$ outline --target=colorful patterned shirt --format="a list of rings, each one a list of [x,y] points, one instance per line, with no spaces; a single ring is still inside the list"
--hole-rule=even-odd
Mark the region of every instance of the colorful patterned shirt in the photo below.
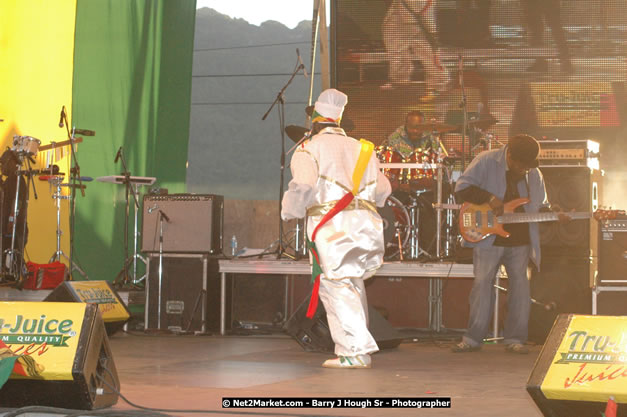
[[[430,149],[437,150],[437,143],[432,136],[423,134],[417,144],[416,146],[408,136],[404,125],[399,127],[384,141],[383,145],[390,147],[402,154],[405,158],[409,156],[417,149]]]

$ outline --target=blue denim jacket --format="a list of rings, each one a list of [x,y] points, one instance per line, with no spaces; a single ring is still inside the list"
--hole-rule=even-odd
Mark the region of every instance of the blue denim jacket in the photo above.
[[[476,186],[491,193],[502,200],[506,191],[506,175],[507,165],[506,158],[507,146],[500,149],[483,152],[472,161],[456,183],[455,192],[460,191],[472,185]],[[529,203],[523,206],[526,212],[536,213],[543,207],[549,207],[543,176],[537,167],[529,170],[525,181],[518,182],[518,190],[520,197],[526,197],[530,199]],[[538,223],[529,223],[530,241],[530,258],[539,269],[541,259],[539,229]],[[477,243],[463,242],[466,247],[489,247],[493,245],[496,236],[492,235]]]

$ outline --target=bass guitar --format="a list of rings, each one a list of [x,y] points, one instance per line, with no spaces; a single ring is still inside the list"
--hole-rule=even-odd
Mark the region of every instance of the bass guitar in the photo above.
[[[506,238],[510,235],[502,226],[506,224],[517,223],[546,222],[559,220],[558,213],[554,212],[530,213],[514,213],[516,208],[529,202],[528,198],[520,198],[508,202],[504,204],[504,213],[497,217],[488,203],[477,205],[469,203],[464,203],[460,209],[459,220],[459,225],[460,233],[466,241],[475,243],[480,241],[493,234]],[[588,219],[593,217],[597,220],[602,220],[614,218],[619,214],[624,214],[624,210],[605,210],[599,209],[593,213],[585,212],[568,212],[564,213],[572,219]]]

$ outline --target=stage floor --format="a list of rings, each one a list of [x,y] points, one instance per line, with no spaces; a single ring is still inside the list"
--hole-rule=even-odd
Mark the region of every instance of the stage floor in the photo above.
[[[427,333],[414,340],[410,339],[396,348],[381,351],[373,356],[373,368],[369,370],[346,370],[324,369],[320,365],[330,354],[305,352],[291,337],[280,333],[245,336],[189,336],[149,335],[139,332],[124,333],[120,332],[111,337],[115,364],[120,378],[122,394],[135,404],[155,408],[212,410],[198,415],[229,415],[368,416],[417,415],[421,412],[412,409],[302,409],[239,409],[242,413],[222,408],[222,397],[451,397],[451,409],[435,409],[422,412],[432,416],[533,417],[541,414],[525,390],[525,384],[541,348],[533,346],[529,355],[518,355],[504,352],[504,345],[486,344],[481,352],[458,354],[450,353],[451,342],[440,342]],[[133,410],[131,406],[120,399],[114,410]],[[170,415],[193,415],[171,411]]]

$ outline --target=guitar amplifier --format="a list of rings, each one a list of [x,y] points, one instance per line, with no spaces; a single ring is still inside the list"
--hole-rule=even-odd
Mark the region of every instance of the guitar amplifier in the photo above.
[[[540,152],[538,156],[540,166],[544,167],[559,166],[557,167],[572,166],[582,166],[599,170],[599,161],[600,143],[590,140],[540,140]]]
[[[627,217],[622,216],[622,218],[602,221],[600,227],[599,273],[597,281],[597,285],[602,286],[609,286],[618,285],[623,286],[627,285]]]
[[[146,252],[159,252],[160,228],[160,217],[162,217],[163,233],[163,253],[198,253],[221,254],[223,247],[223,221],[224,201],[223,196],[217,195],[183,194],[172,194],[170,195],[144,195],[142,213],[142,240],[141,251]]]

